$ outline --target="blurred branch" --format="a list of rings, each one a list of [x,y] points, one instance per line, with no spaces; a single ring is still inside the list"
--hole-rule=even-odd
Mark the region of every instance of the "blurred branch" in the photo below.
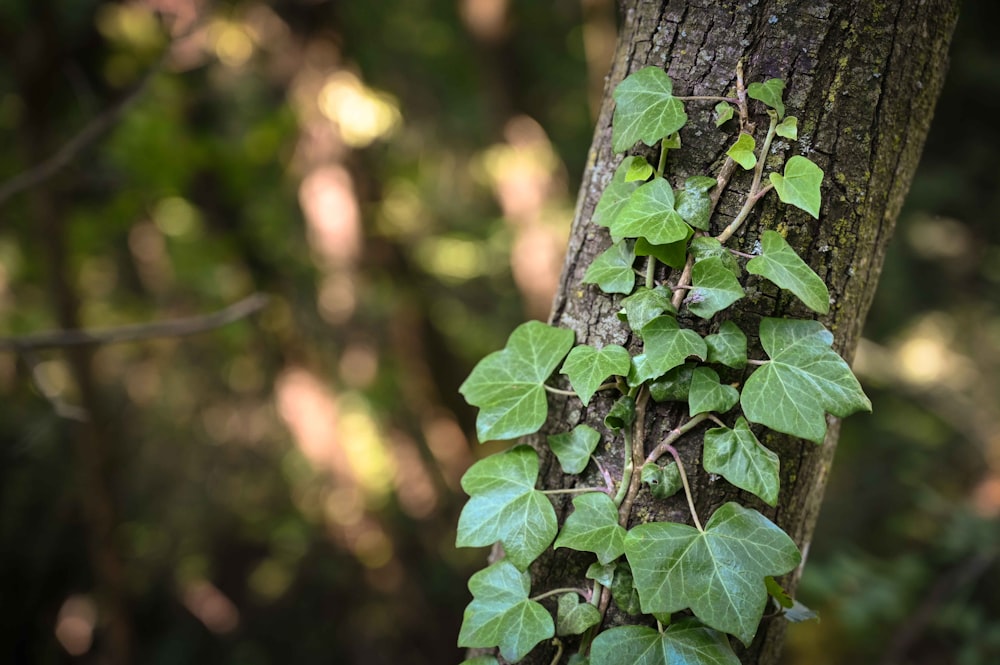
[[[0,338],[0,351],[13,351],[23,355],[25,351],[44,349],[102,345],[159,338],[190,336],[224,326],[251,315],[265,307],[269,300],[267,294],[255,293],[225,308],[209,314],[150,323],[95,330],[76,329],[45,332],[15,337]]]

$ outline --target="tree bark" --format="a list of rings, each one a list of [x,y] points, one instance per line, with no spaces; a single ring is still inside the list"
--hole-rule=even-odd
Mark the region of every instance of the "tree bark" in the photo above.
[[[796,154],[805,154],[824,170],[823,204],[819,222],[799,210],[779,204],[773,195],[764,198],[729,246],[749,252],[763,229],[780,228],[796,251],[825,279],[831,294],[831,312],[821,320],[835,335],[834,348],[850,361],[878,280],[887,244],[919,158],[945,74],[948,47],[957,16],[957,0],[838,2],[834,0],[666,1],[625,0],[621,5],[623,23],[580,193],[560,289],[551,314],[551,323],[576,331],[577,343],[635,345],[616,317],[620,301],[581,281],[591,260],[611,243],[605,230],[590,222],[595,207],[621,158],[611,150],[611,120],[614,108],[611,92],[626,75],[650,64],[665,69],[674,82],[674,95],[731,95],[737,63],[742,60],[747,82],[784,78],[787,113],[799,118],[799,140],[774,144],[767,171]],[[705,519],[725,501],[736,500],[761,511],[788,532],[806,556],[838,437],[838,424],[833,418],[823,446],[768,432],[761,441],[781,456],[781,493],[776,510],[702,471],[700,461],[702,426],[677,444],[691,476],[697,511]],[[670,154],[667,173],[675,186],[691,175],[716,175],[734,134],[715,128],[711,118],[711,102],[687,101],[688,123],[681,133],[683,148]],[[596,397],[586,409],[576,399],[551,398],[548,432],[564,431],[583,421],[606,433],[599,461],[615,478],[620,477],[624,457],[622,437],[606,432],[601,421],[610,401]],[[746,331],[755,331],[761,316],[811,316],[793,297],[750,275],[742,278],[748,295],[726,313]],[[531,567],[533,594],[557,587],[580,587],[590,558],[564,548],[545,555]],[[779,656],[786,622],[764,619],[751,648],[739,650],[743,663],[774,664]],[[643,489],[633,506],[631,524],[650,519],[691,522],[683,495],[657,502]],[[734,217],[750,184],[750,173],[737,169],[711,222],[715,234]],[[655,445],[684,415],[675,408],[650,402],[645,421],[647,446]],[[601,484],[599,477],[565,477],[546,446],[541,446],[541,484],[547,488]],[[531,665],[551,663],[556,647],[543,643],[521,662]],[[610,604],[604,627],[638,621]],[[714,331],[682,309],[681,318],[704,334]],[[767,127],[763,108],[751,101],[757,125]],[[783,580],[793,593],[802,567]],[[557,512],[564,518],[571,501],[556,501]],[[756,340],[750,339],[751,357],[763,357]],[[569,654],[578,643],[564,639]]]

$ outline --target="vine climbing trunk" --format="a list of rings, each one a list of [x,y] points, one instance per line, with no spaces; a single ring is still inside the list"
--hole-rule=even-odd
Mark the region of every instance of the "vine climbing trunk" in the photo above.
[[[583,281],[588,265],[611,244],[607,231],[592,222],[595,207],[623,157],[612,149],[613,91],[626,76],[650,65],[663,69],[672,80],[675,96],[733,96],[738,65],[748,81],[785,79],[785,107],[798,118],[798,139],[776,138],[764,160],[780,165],[796,154],[806,156],[823,169],[822,207],[818,219],[777,201],[774,195],[762,199],[727,246],[750,254],[763,230],[776,229],[825,282],[831,295],[829,313],[818,317],[834,335],[834,350],[851,359],[879,277],[886,246],[918,161],[946,69],[948,46],[957,16],[958,0],[847,2],[812,0],[763,0],[752,2],[622,1],[622,26],[579,198],[560,289],[551,316],[551,324],[574,331],[577,343],[600,347],[613,344],[635,346],[636,341],[616,318],[622,301]],[[700,439],[710,424],[701,424],[676,443],[677,452],[688,471],[692,503],[703,519],[731,500],[750,503],[786,531],[806,556],[840,428],[832,416],[822,445],[769,431],[760,441],[780,456],[781,493],[773,509],[702,470]],[[690,176],[720,172],[733,134],[718,131],[711,120],[712,101],[686,101],[689,121],[679,134],[684,149],[669,153],[669,174],[674,187]],[[725,314],[746,331],[756,331],[763,317],[816,316],[786,292],[744,273],[740,280],[748,294]],[[529,569],[533,592],[590,585],[583,575],[591,558],[565,547],[545,552]],[[565,431],[582,422],[600,428],[613,399],[600,393],[585,407],[575,398],[549,394],[549,420],[542,433]],[[684,493],[657,501],[644,489],[634,496],[628,527],[656,519],[692,523]],[[737,649],[742,663],[776,664],[786,627],[784,619],[764,619],[750,646]],[[601,485],[597,464],[582,476],[567,476],[547,446],[538,444],[541,490]],[[736,169],[720,197],[710,231],[717,234],[737,215],[752,185],[753,172]],[[671,405],[647,402],[644,415],[645,453],[680,425],[686,413]],[[624,436],[609,438],[594,455],[604,474],[622,478]],[[558,647],[545,641],[519,662],[535,665],[552,663]],[[605,627],[650,620],[622,612],[610,601],[603,623]],[[678,317],[704,336],[718,329],[682,309]],[[560,521],[571,511],[571,494],[553,498]],[[763,107],[751,106],[748,122],[767,127]],[[781,580],[793,594],[802,566]],[[640,145],[634,151],[656,164],[656,153]],[[759,340],[750,338],[751,357],[761,358]]]

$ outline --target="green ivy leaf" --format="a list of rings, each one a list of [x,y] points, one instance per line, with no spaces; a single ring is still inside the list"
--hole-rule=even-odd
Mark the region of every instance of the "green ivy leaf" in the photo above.
[[[645,163],[645,159],[637,156],[630,156],[623,159],[611,180],[604,190],[592,216],[593,223],[610,228],[618,214],[628,201],[631,195],[641,183],[634,181],[626,181],[626,177],[634,164],[640,160]],[[612,239],[616,242],[622,238],[612,235]]]
[[[690,311],[701,318],[708,319],[729,306],[744,296],[745,294],[736,277],[720,258],[713,257],[697,261],[692,268],[692,288],[685,301]]]
[[[458,640],[458,647],[499,647],[502,656],[513,663],[519,661],[540,642],[554,636],[554,625],[549,612],[540,604],[527,598],[530,591],[530,577],[504,559],[472,575],[469,581],[469,588],[473,595],[473,600],[466,608]]]
[[[757,160],[755,153],[756,145],[755,140],[752,135],[745,133],[741,133],[735,144],[727,150],[727,154],[742,167],[746,170],[752,169],[756,166]]]
[[[687,358],[693,356],[703,360],[708,352],[703,338],[693,330],[681,327],[672,316],[664,315],[654,319],[640,330],[640,334],[644,342],[644,354],[649,371],[653,372],[652,377],[662,376],[672,369],[684,363]]]
[[[717,179],[705,176],[695,176],[688,178],[685,182],[684,188],[675,194],[675,208],[677,212],[690,226],[702,230],[708,230],[711,210],[711,197],[708,191],[717,185]]]
[[[829,313],[830,296],[824,281],[801,259],[795,251],[777,231],[767,230],[761,235],[761,254],[748,261],[746,268],[749,273],[765,277],[776,285],[793,293],[809,308],[821,314]]]
[[[676,612],[688,607],[707,626],[736,635],[746,646],[751,642],[760,622],[767,600],[764,576],[785,574],[799,564],[800,555],[795,545],[783,531],[759,513],[731,502],[719,508],[701,531],[685,524],[661,522],[643,524],[632,528],[626,537],[626,556],[632,568],[644,612]]]
[[[665,499],[675,494],[683,485],[679,470],[675,462],[671,462],[662,467],[655,463],[644,464],[641,471],[641,481],[649,485],[652,496],[659,499]]]
[[[480,441],[511,439],[536,432],[546,420],[548,411],[546,395],[543,385],[573,345],[574,333],[570,330],[553,327],[537,321],[529,321],[518,326],[511,334],[504,349],[487,355],[474,368],[459,390],[469,404],[480,408],[477,420],[477,434]]]
[[[627,561],[619,559],[611,587],[612,597],[620,610],[631,615],[637,615],[642,613],[639,593],[635,586],[632,572]]]
[[[623,395],[612,405],[604,419],[605,426],[614,431],[619,430],[631,424],[635,418],[635,399],[628,395]]]
[[[552,548],[566,547],[578,551],[594,552],[597,556],[600,563],[607,564],[618,558],[624,551],[625,530],[618,522],[618,511],[612,499],[602,492],[580,494],[573,501],[574,511],[567,519]]]
[[[603,564],[596,562],[589,566],[585,574],[587,579],[595,580],[604,586],[610,587],[613,581],[616,567],[616,563]]]
[[[650,395],[655,402],[678,401],[687,401],[692,377],[696,364],[688,362],[671,370],[662,376],[649,383]]]
[[[778,431],[822,444],[826,431],[825,412],[842,418],[859,411],[870,411],[871,404],[848,365],[832,348],[833,335],[818,321],[763,318],[760,328],[760,341],[770,360],[752,373],[745,383],[741,398],[742,408],[747,419]]]
[[[708,628],[693,619],[686,619],[673,623],[661,633],[652,628],[644,626],[619,626],[603,631],[594,639],[591,649],[591,665],[739,665],[739,660],[724,635]]]
[[[776,506],[780,486],[779,473],[779,458],[775,453],[762,445],[753,433],[745,418],[739,417],[734,428],[714,428],[705,433],[704,441],[703,464],[706,471],[720,475],[733,485],[750,492],[759,497],[770,506]]]
[[[784,174],[771,173],[769,177],[781,201],[801,209],[818,219],[821,202],[821,196],[820,187],[824,173],[821,168],[807,158],[800,156],[792,156],[784,166]]]
[[[714,110],[714,121],[716,127],[720,127],[726,122],[734,117],[734,109],[728,102],[722,101],[715,105]]]
[[[600,432],[585,424],[579,424],[571,431],[548,436],[547,441],[551,449],[556,456],[564,473],[569,474],[581,474],[586,467],[592,454],[600,440]]]
[[[464,660],[458,665],[499,665],[499,664],[496,658],[492,656],[478,656],[473,658]]]
[[[639,181],[644,182],[652,175],[654,170],[644,157],[639,156],[630,162],[628,169],[625,175],[625,182]]]
[[[461,485],[470,498],[460,514],[456,542],[457,547],[480,547],[502,542],[506,553],[506,559],[523,571],[547,548],[556,535],[558,525],[554,510],[546,495],[535,489],[538,472],[538,454],[529,446],[519,445],[506,452],[492,455],[473,464],[462,478]]]
[[[617,345],[607,345],[600,349],[585,345],[577,345],[570,351],[561,369],[561,373],[565,374],[584,405],[587,405],[599,386],[612,375],[627,376],[631,363],[631,357],[626,349]]]
[[[768,593],[777,602],[779,606],[785,609],[791,609],[794,605],[794,601],[787,593],[781,585],[771,576],[766,576],[765,581]]]
[[[797,118],[794,116],[788,116],[774,128],[777,135],[792,140],[797,140]]]
[[[672,306],[670,289],[663,285],[650,289],[640,286],[634,294],[623,299],[621,304],[625,313],[625,319],[632,330],[636,331],[640,330],[651,321],[665,312],[676,314],[676,309]]]
[[[680,149],[682,146],[679,132],[673,132],[662,139],[661,145],[661,149]]]
[[[708,350],[707,360],[736,369],[741,369],[747,365],[747,337],[733,321],[726,321],[721,324],[718,333],[708,335],[705,339]]]
[[[578,594],[571,592],[559,596],[557,611],[556,634],[561,636],[582,634],[586,630],[600,622],[601,614],[597,607],[589,603],[581,603]]]
[[[687,121],[683,103],[672,95],[672,81],[664,71],[656,67],[646,67],[626,77],[617,87],[613,95],[616,105],[612,121],[612,144],[615,152],[624,152],[641,140],[652,148],[658,141],[679,130]]]
[[[684,239],[664,245],[654,245],[644,238],[637,238],[635,244],[635,252],[637,256],[652,256],[666,265],[680,270],[686,263],[688,239],[694,231],[688,227],[688,234]]]
[[[702,413],[714,412],[722,414],[728,411],[735,405],[739,398],[739,392],[732,386],[721,384],[719,376],[714,370],[706,367],[699,367],[694,370],[689,389],[689,415],[693,416]]]
[[[713,258],[717,258],[722,261],[724,266],[731,271],[734,275],[739,276],[741,272],[739,265],[731,252],[727,249],[715,238],[708,236],[700,236],[692,240],[689,247],[690,252],[694,258],[696,263],[702,261]]]
[[[643,237],[653,245],[664,245],[686,239],[690,233],[690,228],[674,208],[674,195],[670,185],[664,178],[654,178],[653,180],[640,186],[633,194],[610,227],[612,234],[620,237],[633,238]]]
[[[628,294],[634,289],[636,275],[632,268],[635,258],[632,242],[625,240],[620,240],[594,259],[588,268],[582,281],[586,283],[597,284],[602,291],[609,294],[614,293]]]
[[[785,108],[782,99],[785,84],[782,79],[772,78],[763,83],[751,83],[747,88],[747,94],[750,98],[758,100],[777,111],[779,119],[784,116]]]

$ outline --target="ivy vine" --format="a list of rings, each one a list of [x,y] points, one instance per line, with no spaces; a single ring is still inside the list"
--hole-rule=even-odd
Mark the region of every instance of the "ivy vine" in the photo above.
[[[464,476],[461,486],[470,496],[458,523],[457,546],[503,545],[504,557],[470,578],[471,595],[458,640],[459,646],[497,648],[505,660],[517,663],[542,641],[555,639],[557,664],[565,648],[558,636],[583,635],[568,663],[598,665],[732,665],[738,663],[727,634],[749,646],[771,598],[778,611],[791,621],[811,617],[811,613],[788,596],[774,579],[793,570],[802,558],[791,538],[760,512],[730,501],[704,520],[697,513],[676,443],[707,421],[717,425],[702,434],[702,468],[775,507],[779,493],[779,458],[758,440],[753,424],[821,444],[827,431],[826,414],[843,417],[872,407],[847,363],[831,348],[833,336],[818,320],[764,317],[756,333],[766,358],[748,358],[747,334],[729,320],[704,337],[677,318],[682,311],[709,321],[746,295],[738,277],[743,269],[790,292],[817,315],[829,312],[830,297],[824,282],[776,230],[764,230],[752,256],[725,247],[761,199],[773,190],[780,201],[819,219],[823,171],[805,156],[794,156],[763,180],[774,136],[797,139],[797,120],[784,114],[784,82],[777,78],[745,86],[739,67],[734,97],[675,97],[671,79],[658,67],[646,67],[625,78],[615,91],[611,146],[619,153],[641,142],[660,151],[656,166],[636,154],[623,159],[596,206],[592,221],[608,230],[613,244],[591,262],[582,281],[621,301],[620,319],[642,346],[634,355],[622,346],[574,345],[575,333],[532,320],[515,328],[504,348],[480,360],[459,391],[476,408],[479,440],[507,440],[537,433],[548,420],[547,392],[575,395],[585,407],[599,391],[618,395],[604,418],[605,434],[585,424],[546,438],[565,474],[583,474],[603,436],[623,436],[625,452],[622,478],[614,480],[599,466],[604,487],[545,491],[536,489],[539,468],[537,450],[523,444],[475,463]],[[739,130],[717,175],[689,177],[675,188],[665,173],[668,151],[680,148],[679,130],[687,123],[686,102],[714,101],[714,123],[723,129],[738,122]],[[586,588],[532,590],[528,567],[549,548],[568,548],[594,555]],[[650,522],[632,526],[632,505],[643,483],[659,499],[684,490],[692,523]],[[644,417],[649,400],[687,402],[689,416],[660,441],[645,441]],[[740,213],[712,236],[715,205],[737,167],[753,173]],[[600,629],[611,596],[623,611],[650,615],[647,624]],[[560,526],[548,494],[574,491],[573,511]],[[750,120],[750,99],[761,102],[770,122],[759,144]],[[558,367],[573,391],[547,385]],[[720,379],[748,369],[752,369],[741,385]],[[557,595],[555,618],[539,601]],[[465,661],[477,665],[498,662],[488,655]]]

